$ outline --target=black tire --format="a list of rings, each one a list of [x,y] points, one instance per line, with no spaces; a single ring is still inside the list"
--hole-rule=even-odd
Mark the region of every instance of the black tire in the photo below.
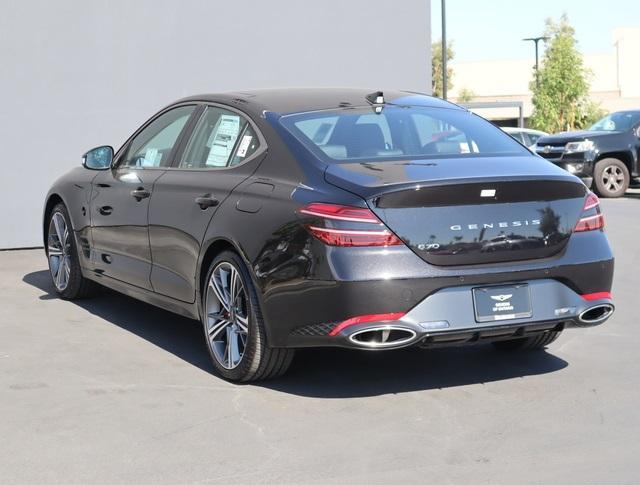
[[[628,168],[621,160],[613,158],[604,158],[596,163],[594,170],[594,185],[597,193],[600,197],[607,198],[615,198],[623,196],[628,188],[630,183],[630,176]]]
[[[562,331],[548,331],[535,336],[493,342],[493,345],[498,349],[508,351],[520,351],[537,350],[542,349],[557,339],[560,335]]]
[[[245,382],[272,379],[283,375],[288,369],[295,353],[294,349],[280,348],[273,348],[268,345],[265,327],[256,290],[249,273],[243,261],[234,251],[224,251],[213,260],[207,272],[207,276],[202,293],[202,320],[205,342],[217,375],[234,382]],[[215,344],[211,342],[209,335],[209,329],[217,324],[216,319],[211,325],[208,315],[207,298],[212,298],[215,292],[208,289],[214,270],[222,265],[230,265],[235,268],[244,286],[245,294],[248,298],[244,299],[245,312],[248,319],[248,330],[242,355],[239,362],[232,368],[228,368],[221,362],[214,349]]]
[[[70,300],[86,298],[94,295],[100,286],[84,277],[82,273],[79,261],[77,246],[67,209],[64,204],[58,203],[50,212],[47,219],[47,240],[48,244],[45,248],[46,253],[53,285],[56,292],[61,298]],[[50,251],[55,242],[51,239],[56,237],[51,232],[52,219],[58,214],[63,218],[65,224],[68,229],[68,237],[65,251],[69,268],[68,278],[64,287],[59,287],[54,276],[54,269],[52,266],[56,258],[51,256]]]

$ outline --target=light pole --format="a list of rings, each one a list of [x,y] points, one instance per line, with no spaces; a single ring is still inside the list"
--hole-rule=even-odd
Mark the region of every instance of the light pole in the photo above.
[[[441,0],[441,12],[442,34],[442,71],[443,82],[442,93],[442,97],[445,101],[447,98],[447,51],[446,28],[446,11],[445,0]]]
[[[539,68],[539,52],[538,45],[541,40],[544,41],[548,40],[548,36],[540,36],[536,37],[521,39],[524,41],[533,41],[535,45],[535,68],[536,84],[537,88],[539,84],[539,74],[538,76]]]

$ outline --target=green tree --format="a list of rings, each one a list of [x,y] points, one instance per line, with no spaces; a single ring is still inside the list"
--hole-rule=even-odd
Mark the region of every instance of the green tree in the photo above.
[[[442,51],[443,45],[441,40],[436,42],[432,43],[431,49],[432,69],[432,94],[438,97],[442,97],[443,91],[443,82],[442,78],[443,74],[442,55]],[[452,80],[453,78],[453,70],[451,66],[447,64],[447,91],[451,90],[453,86]],[[447,63],[454,58],[454,52],[451,40],[447,44]]]
[[[472,101],[475,96],[475,94],[471,89],[464,87],[466,88],[461,89],[458,96],[458,103],[468,103]]]
[[[539,82],[536,86],[535,72],[530,87],[533,93],[532,101],[534,108],[529,124],[534,128],[550,132],[564,131],[582,128],[593,122],[603,111],[589,99],[589,83],[590,71],[584,68],[582,56],[578,50],[574,30],[569,23],[567,15],[563,14],[558,22],[547,18],[545,34],[549,39],[539,72]]]

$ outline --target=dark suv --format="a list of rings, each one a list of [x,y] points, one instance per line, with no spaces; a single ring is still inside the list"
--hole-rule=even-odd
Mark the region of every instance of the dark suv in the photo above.
[[[640,176],[638,172],[638,159],[640,155],[640,110],[635,111],[623,111],[610,114],[598,121],[586,131],[566,132],[539,138],[535,147],[536,153],[582,179],[588,187],[593,186],[601,197],[619,197],[623,195],[632,181]]]

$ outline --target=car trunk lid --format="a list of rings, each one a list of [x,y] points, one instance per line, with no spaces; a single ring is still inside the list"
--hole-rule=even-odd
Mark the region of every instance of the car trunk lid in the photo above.
[[[524,157],[510,160],[498,158],[335,164],[327,169],[326,178],[331,183],[362,196],[378,217],[422,259],[434,265],[466,265],[534,259],[552,256],[564,248],[582,211],[586,188],[578,179],[535,157]]]

